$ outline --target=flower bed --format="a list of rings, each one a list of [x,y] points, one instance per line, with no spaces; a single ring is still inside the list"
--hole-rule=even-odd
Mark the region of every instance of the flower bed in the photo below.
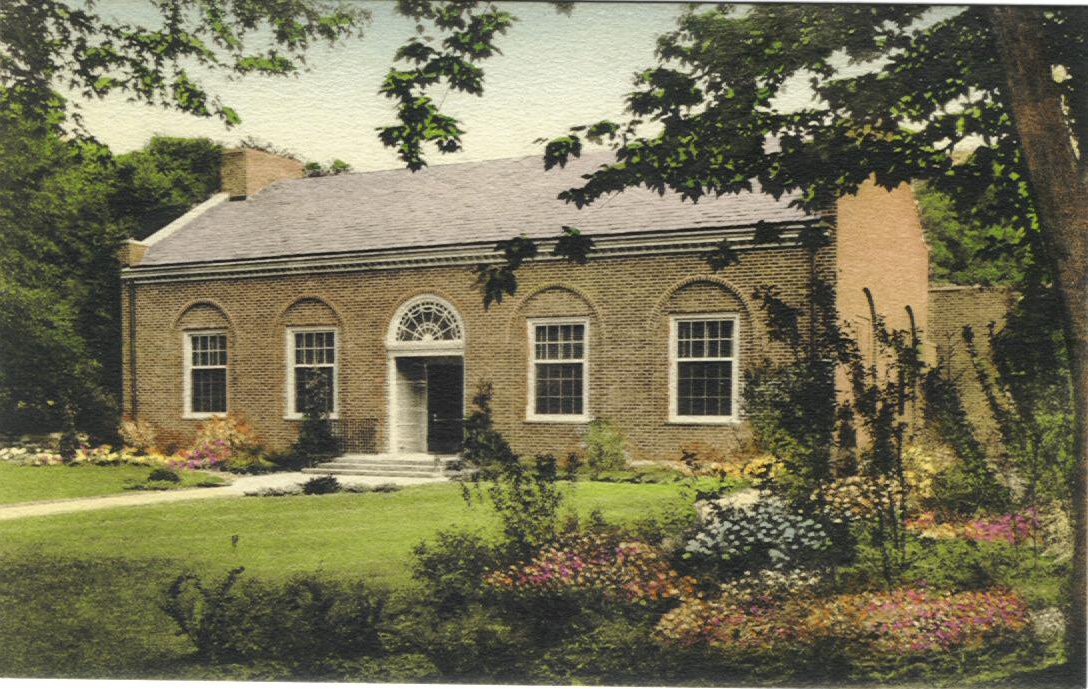
[[[0,448],[0,461],[29,466],[43,466],[64,463],[59,453],[46,449],[29,445],[25,446],[20,445]]]
[[[1030,629],[1029,609],[1020,594],[1004,589],[950,593],[943,593],[921,589],[904,588],[886,592],[874,592],[809,599],[796,597],[777,604],[739,600],[726,596],[714,601],[692,599],[662,617],[655,630],[659,639],[666,643],[687,646],[702,644],[733,653],[780,654],[832,648],[867,665],[894,665],[956,651],[976,650],[1016,639]]]
[[[231,447],[226,440],[217,439],[213,440],[207,440],[199,444],[191,450],[182,452],[170,459],[170,466],[180,469],[219,469],[232,455]]]
[[[80,447],[71,464],[118,465],[122,464],[155,467],[167,466],[173,457],[156,453],[145,454],[133,451],[129,448],[115,449],[108,445],[103,445],[95,447]]]
[[[1030,512],[985,516],[964,523],[938,522],[933,513],[924,513],[907,522],[907,528],[925,538],[938,539],[963,538],[977,542],[1006,542],[1012,544],[1018,544],[1027,541],[1040,528],[1040,521],[1036,515]]]
[[[485,583],[494,589],[521,595],[549,593],[594,592],[607,599],[631,602],[643,602],[676,598],[691,594],[693,581],[678,575],[656,549],[639,541],[619,541],[602,534],[580,534],[563,539],[554,545],[545,548],[531,560],[485,575]]]

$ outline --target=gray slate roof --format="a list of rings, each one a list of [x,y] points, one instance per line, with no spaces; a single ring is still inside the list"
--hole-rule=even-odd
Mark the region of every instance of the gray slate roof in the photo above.
[[[277,182],[246,200],[221,202],[151,247],[139,266],[189,263],[494,242],[522,234],[532,238],[556,237],[564,225],[572,225],[593,236],[651,231],[750,226],[761,220],[769,222],[804,221],[812,217],[788,205],[792,197],[784,196],[779,200],[758,192],[702,199],[697,205],[668,192],[664,197],[645,189],[631,189],[581,209],[556,199],[557,193],[580,183],[580,176],[613,159],[608,152],[588,154],[560,169],[544,172],[539,156],[436,166],[414,173],[400,169]]]

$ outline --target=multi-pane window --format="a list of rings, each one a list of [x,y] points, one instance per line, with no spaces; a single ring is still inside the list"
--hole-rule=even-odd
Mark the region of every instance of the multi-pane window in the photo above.
[[[734,396],[736,377],[737,319],[731,316],[675,317],[673,323],[673,416],[678,419],[705,420],[720,420],[735,418],[735,403]]]
[[[187,413],[195,415],[225,413],[227,409],[227,338],[226,333],[187,333]]]
[[[292,387],[289,394],[293,405],[292,415],[303,415],[309,404],[314,403],[319,412],[332,414],[336,412],[337,367],[336,352],[336,332],[332,330],[307,330],[303,331],[289,331],[290,380]]]
[[[532,356],[531,369],[531,416],[584,416],[586,409],[586,342],[587,326],[584,321],[560,322],[551,321],[546,323],[530,322]]]

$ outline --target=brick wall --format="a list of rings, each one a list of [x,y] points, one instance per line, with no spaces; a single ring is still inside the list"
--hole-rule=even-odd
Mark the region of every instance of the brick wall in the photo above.
[[[693,439],[733,448],[744,439],[744,427],[668,423],[668,323],[673,313],[734,312],[740,315],[742,365],[781,353],[766,343],[759,314],[752,314],[751,293],[759,285],[776,284],[793,304],[802,302],[809,277],[808,252],[797,247],[742,251],[740,263],[711,275],[700,256],[597,258],[584,267],[560,262],[534,262],[520,269],[518,295],[486,310],[468,267],[433,267],[317,275],[297,275],[140,284],[136,288],[136,334],[138,415],[158,427],[162,438],[185,444],[200,422],[183,418],[183,332],[193,329],[226,328],[231,361],[228,376],[228,409],[246,416],[270,447],[284,447],[294,440],[299,422],[285,419],[286,327],[336,324],[340,335],[340,411],[345,421],[375,423],[377,447],[384,451],[388,439],[386,334],[396,309],[407,300],[422,294],[436,294],[454,305],[465,322],[466,402],[479,381],[493,382],[496,423],[518,451],[564,453],[579,446],[585,425],[527,421],[528,340],[526,318],[545,316],[588,316],[590,321],[589,413],[618,423],[635,458],[650,458],[675,453],[680,444]],[[835,247],[827,247],[818,255],[818,269],[830,274]],[[132,412],[126,342],[126,411]]]
[[[906,183],[889,192],[867,182],[856,194],[839,199],[836,210],[837,278],[837,303],[840,317],[853,325],[862,348],[871,347],[871,313],[867,288],[878,316],[884,318],[889,328],[909,330],[912,324],[908,307],[918,330],[924,329],[928,316],[928,252],[912,192]]]
[[[979,430],[984,441],[991,443],[998,441],[993,418],[962,338],[963,327],[970,324],[976,336],[975,341],[981,357],[991,372],[989,338],[988,333],[991,322],[998,329],[1004,325],[1008,311],[1015,298],[1015,292],[1004,287],[948,286],[930,288],[930,311],[928,325],[928,339],[933,343],[936,353],[935,363],[941,365],[956,380],[969,417]]]
[[[868,181],[856,194],[843,197],[836,205],[836,303],[840,319],[848,324],[862,354],[874,361],[878,351],[874,338],[873,311],[890,329],[916,332],[925,355],[929,353],[924,330],[929,309],[928,286],[928,251],[913,195],[908,185],[904,184],[889,192]],[[844,370],[839,370],[836,384],[841,392],[849,389],[849,381]],[[917,401],[905,410],[909,421],[920,419]],[[864,438],[864,430],[859,428],[859,437]]]
[[[242,198],[253,195],[273,182],[286,179],[297,179],[303,177],[303,165],[299,161],[274,155],[257,149],[242,148],[224,151],[221,169],[221,189],[233,198]]]

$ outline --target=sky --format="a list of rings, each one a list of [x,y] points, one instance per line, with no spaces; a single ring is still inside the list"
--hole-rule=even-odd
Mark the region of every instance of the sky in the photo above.
[[[451,155],[429,154],[430,164],[541,154],[543,148],[533,140],[563,134],[569,126],[623,116],[623,96],[631,89],[633,73],[654,64],[655,38],[673,28],[685,5],[675,3],[583,3],[568,17],[545,3],[509,3],[502,5],[521,20],[499,41],[504,54],[487,61],[484,97],[450,94],[443,103],[447,112],[460,118],[466,131],[463,152]],[[401,166],[393,151],[381,146],[374,128],[394,123],[392,102],[377,93],[397,47],[414,34],[414,22],[395,14],[392,2],[364,2],[374,17],[364,36],[332,49],[322,44],[308,53],[309,71],[297,77],[246,77],[230,81],[212,74],[204,82],[241,116],[242,124],[228,130],[221,122],[126,102],[121,96],[82,104],[86,128],[117,154],[142,147],[152,135],[206,136],[230,145],[249,135],[289,150],[304,160],[327,162],[339,157],[357,170],[386,169]],[[126,21],[153,22],[157,16],[147,0],[99,0],[98,11]]]

